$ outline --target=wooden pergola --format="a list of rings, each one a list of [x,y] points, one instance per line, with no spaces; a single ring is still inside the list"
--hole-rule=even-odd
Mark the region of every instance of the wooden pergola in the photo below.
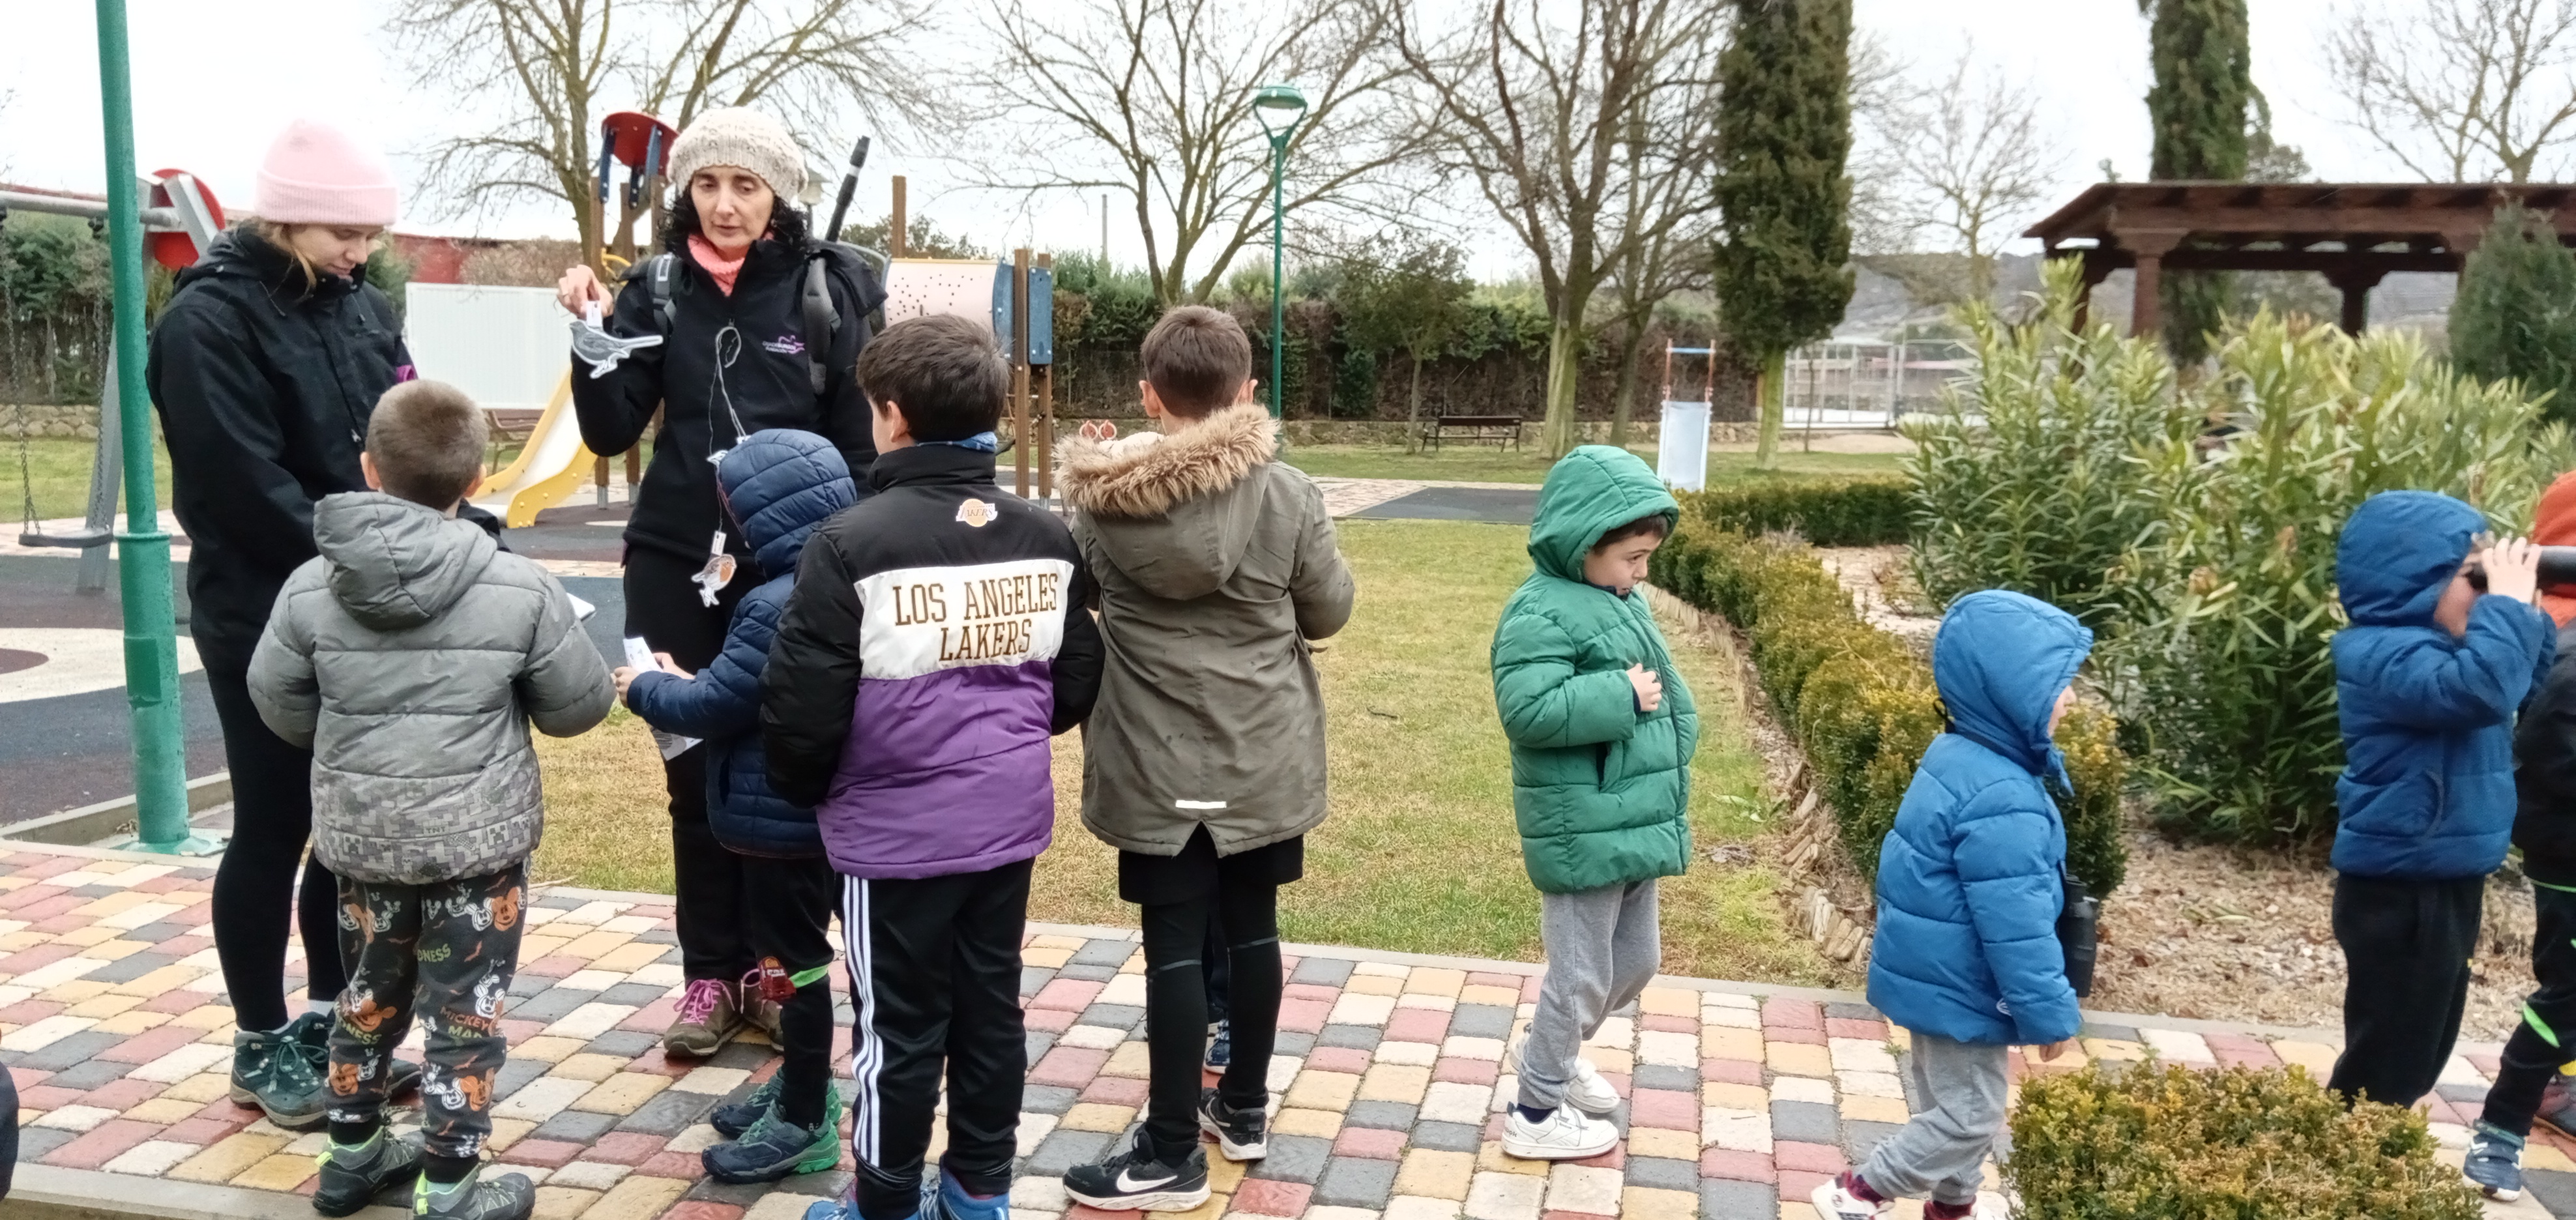
[[[2135,270],[2132,334],[2151,334],[2160,328],[2159,285],[2163,270],[2319,271],[2342,293],[2341,326],[2358,334],[2367,323],[2367,292],[2391,272],[2457,272],[2501,205],[2513,198],[2551,216],[2563,243],[2576,245],[2576,184],[2387,184],[2167,181],[2096,184],[2026,231],[2050,257],[2081,257],[2088,290],[2122,267]]]

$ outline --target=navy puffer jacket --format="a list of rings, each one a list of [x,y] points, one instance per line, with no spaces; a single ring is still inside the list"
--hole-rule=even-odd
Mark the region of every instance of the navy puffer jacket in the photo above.
[[[732,448],[717,471],[725,502],[761,574],[774,574],[740,599],[719,655],[690,680],[654,671],[638,675],[628,689],[627,704],[654,728],[707,741],[708,821],[717,839],[733,851],[762,856],[812,857],[824,854],[812,807],[792,803],[771,788],[759,724],[760,680],[808,538],[825,521],[857,501],[858,493],[839,449],[822,436],[788,428],[756,432]]]

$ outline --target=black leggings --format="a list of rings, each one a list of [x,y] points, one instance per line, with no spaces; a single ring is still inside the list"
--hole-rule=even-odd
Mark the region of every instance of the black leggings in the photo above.
[[[706,749],[700,745],[664,762],[674,861],[675,932],[681,951],[683,974],[689,979],[713,978],[732,984],[741,982],[755,961],[741,933],[745,923],[743,858],[721,846],[707,823]],[[705,667],[720,652],[733,607],[755,582],[745,563],[712,608],[704,605],[689,578],[704,563],[648,547],[628,547],[623,582],[627,637],[643,637],[654,650],[671,654],[676,664],[693,673]]]
[[[829,929],[833,911],[841,896],[841,880],[828,859],[741,856],[740,861],[745,883],[745,937],[752,952],[777,957],[789,975],[828,968],[836,960]],[[821,1121],[830,1073],[834,1020],[828,976],[819,976],[803,986],[781,1007],[781,1109],[788,1120],[809,1128]]]
[[[306,951],[307,994],[313,1001],[334,1001],[347,981],[336,932],[337,878],[317,859],[305,859],[312,818],[310,789],[311,753],[282,740],[263,723],[248,693],[246,673],[207,670],[208,685],[223,733],[234,802],[234,827],[213,883],[212,926],[220,966],[239,1029],[273,1031],[289,1021],[282,991],[289,923],[298,925]],[[304,865],[300,897],[295,874]]]
[[[1142,930],[1148,982],[1147,1005],[1150,1081],[1147,1129],[1161,1158],[1185,1155],[1198,1139],[1197,1111],[1209,1010],[1202,956],[1213,918],[1221,924],[1227,948],[1228,1013],[1232,1058],[1219,1086],[1219,1097],[1236,1109],[1267,1104],[1266,1079],[1275,1042],[1282,978],[1277,922],[1277,885],[1231,881],[1198,898],[1142,906]]]

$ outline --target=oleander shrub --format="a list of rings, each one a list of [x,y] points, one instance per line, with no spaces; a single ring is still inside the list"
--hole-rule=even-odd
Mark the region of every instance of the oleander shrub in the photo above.
[[[1803,545],[1694,524],[1676,533],[1654,554],[1652,576],[1656,585],[1688,604],[1722,616],[1746,633],[1759,683],[1807,756],[1822,794],[1832,808],[1843,853],[1865,877],[1874,877],[1879,851],[1923,752],[1946,724],[1929,665],[1901,641],[1861,620],[1842,588]],[[2125,849],[2119,837],[2119,797],[2128,772],[2111,717],[2087,709],[2070,715],[2058,734],[2076,791],[2060,801],[2069,831],[2069,869],[2097,895],[2109,895],[2125,877]]]
[[[1906,479],[1882,477],[1804,479],[1760,479],[1698,493],[1678,493],[1687,513],[1715,526],[1754,536],[1775,532],[1795,533],[1818,547],[1897,545],[1908,540],[1914,512],[1913,489]]]
[[[2300,1068],[2197,1071],[2179,1066],[2145,1064],[2025,1078],[2012,1119],[2012,1150],[2002,1173],[2021,1201],[2019,1215],[2040,1220],[2471,1220],[2482,1214],[2477,1194],[2439,1161],[2424,1116],[2392,1106],[2366,1102],[2349,1110]]]

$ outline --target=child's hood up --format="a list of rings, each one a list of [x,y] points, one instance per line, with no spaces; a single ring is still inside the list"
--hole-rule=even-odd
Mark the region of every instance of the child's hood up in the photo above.
[[[829,440],[814,433],[792,429],[767,429],[747,436],[727,453],[717,472],[722,496],[764,578],[794,574],[804,543],[823,522],[856,502],[857,492],[843,456]]]
[[[1140,433],[1106,442],[1081,439],[1066,442],[1060,473],[1067,501],[1089,518],[1089,529],[1120,570],[1153,595],[1174,600],[1196,599],[1216,591],[1236,572],[1252,542],[1265,505],[1261,494],[1229,495],[1274,460],[1277,425],[1259,406],[1240,405],[1217,410],[1205,419],[1169,434]]]
[[[2417,491],[2395,491],[2372,496],[2347,519],[2337,541],[2336,574],[2339,597],[2352,624],[2372,626],[2431,626],[2436,605],[2470,551],[2474,537],[2488,528],[2482,513],[2447,495]]]
[[[1646,464],[1633,453],[1612,446],[1593,445],[1574,448],[1553,466],[1540,492],[1526,548],[1540,574],[1583,583],[1585,556],[1610,530],[1651,515],[1664,515],[1668,528],[1678,521],[1679,505]]]
[[[2091,649],[2094,635],[2070,614],[2039,599],[2007,591],[1989,590],[1969,594],[1955,601],[1941,622],[1933,649],[1933,676],[1951,721],[1951,729],[2038,775],[2052,770],[2054,750],[2048,723],[2059,693],[2068,686]]]
[[[483,527],[380,491],[327,495],[315,508],[315,543],[329,567],[328,589],[353,618],[375,631],[398,631],[430,622],[460,599],[474,584],[498,551],[498,543]]]

